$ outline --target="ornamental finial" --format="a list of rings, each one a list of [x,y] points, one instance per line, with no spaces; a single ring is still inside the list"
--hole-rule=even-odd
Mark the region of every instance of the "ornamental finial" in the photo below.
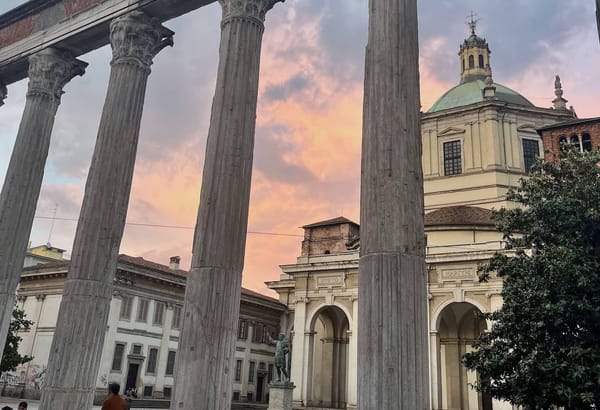
[[[466,17],[470,19],[467,21],[467,25],[469,26],[471,33],[471,35],[475,35],[476,26],[479,19],[476,19],[477,16],[472,10],[469,16]]]

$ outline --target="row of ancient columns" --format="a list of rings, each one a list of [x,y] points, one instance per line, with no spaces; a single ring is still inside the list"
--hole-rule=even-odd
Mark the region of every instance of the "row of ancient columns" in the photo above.
[[[179,367],[173,405],[176,409],[226,409],[231,401],[231,374],[229,368],[234,352],[247,222],[253,151],[260,53],[265,14],[278,0],[219,0],[223,13],[219,68],[210,124],[198,223],[194,240],[194,255],[186,294],[185,323],[179,350]],[[78,410],[91,408],[106,330],[119,248],[125,223],[147,82],[153,58],[163,47],[172,43],[172,32],[142,12],[135,11],[111,21],[110,36],[113,56],[109,83],[75,237],[71,261],[52,345],[40,409]],[[0,200],[0,304],[1,314],[0,341],[6,336],[42,180],[52,127],[64,85],[76,75],[82,75],[86,65],[66,52],[47,49],[30,57],[29,86],[25,108]]]
[[[418,59],[416,0],[371,0],[365,83],[361,209],[360,314],[358,353],[359,405],[361,409],[427,409],[426,326],[422,207],[422,178],[420,165]],[[223,13],[217,82],[212,109],[191,268],[186,291],[184,315],[172,409],[226,410],[230,407],[235,344],[248,213],[261,43],[266,12],[281,0],[219,0]],[[118,253],[125,221],[147,79],[154,56],[169,42],[173,33],[139,11],[115,19],[110,26],[110,40],[113,52],[110,80],[76,234],[72,257],[51,351],[40,409],[82,410],[91,406],[106,328]],[[26,105],[0,200],[0,340],[5,338],[42,179],[50,134],[64,85],[74,76],[83,74],[84,63],[63,52],[47,49],[30,58],[30,80]]]

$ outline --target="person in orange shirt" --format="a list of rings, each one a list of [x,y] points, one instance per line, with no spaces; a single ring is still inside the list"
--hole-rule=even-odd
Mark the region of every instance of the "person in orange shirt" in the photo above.
[[[112,383],[109,387],[110,393],[109,397],[104,401],[101,410],[127,410],[127,404],[125,400],[119,396],[120,386],[118,383]]]

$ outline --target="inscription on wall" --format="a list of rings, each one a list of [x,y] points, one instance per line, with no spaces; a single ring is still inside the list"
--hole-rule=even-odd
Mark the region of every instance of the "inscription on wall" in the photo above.
[[[469,280],[473,280],[477,279],[476,276],[475,270],[471,268],[464,269],[445,269],[441,271],[441,277],[442,281],[456,281]]]
[[[316,284],[317,288],[326,288],[341,287],[345,287],[345,283],[344,278],[343,276],[326,276],[324,277],[317,277],[317,279]]]

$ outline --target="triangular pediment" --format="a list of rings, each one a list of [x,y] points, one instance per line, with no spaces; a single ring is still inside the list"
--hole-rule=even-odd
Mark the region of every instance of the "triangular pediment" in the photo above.
[[[537,133],[536,129],[537,127],[533,124],[522,124],[524,125],[520,125],[517,129],[517,131],[522,132],[526,132]]]
[[[465,129],[463,129],[455,127],[448,127],[438,133],[438,137],[441,137],[465,133]]]

